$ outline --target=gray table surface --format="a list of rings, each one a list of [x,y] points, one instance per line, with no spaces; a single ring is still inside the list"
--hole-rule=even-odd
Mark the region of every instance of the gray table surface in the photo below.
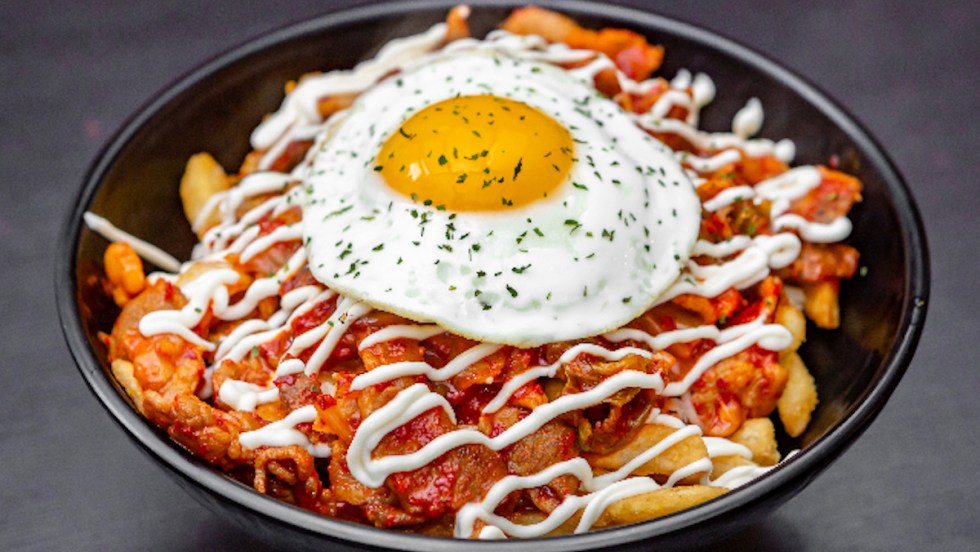
[[[196,503],[135,448],[105,414],[76,371],[60,334],[51,284],[56,236],[88,163],[122,120],[177,76],[215,54],[268,30],[337,8],[342,2],[315,0],[273,3],[192,1],[176,3],[111,0],[83,3],[54,1],[0,3],[0,360],[0,550],[262,550],[266,548]],[[887,407],[865,435],[812,485],[766,520],[748,526],[720,550],[966,550],[980,547],[980,479],[975,476],[980,433],[976,396],[980,388],[980,305],[977,278],[980,230],[975,217],[980,201],[977,153],[980,149],[980,7],[969,1],[934,3],[747,1],[735,2],[621,2],[691,21],[744,42],[803,74],[836,97],[876,135],[907,178],[924,216],[932,249],[933,286],[928,322],[914,362]]]

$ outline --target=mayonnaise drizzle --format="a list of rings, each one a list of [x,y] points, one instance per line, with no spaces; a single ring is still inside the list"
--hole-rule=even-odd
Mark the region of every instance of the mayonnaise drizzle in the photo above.
[[[740,152],[734,149],[728,149],[707,158],[701,157],[684,152],[675,153],[675,157],[685,165],[691,167],[699,173],[709,173],[717,171],[726,165],[738,162],[741,158]]]
[[[215,345],[205,340],[190,329],[199,324],[211,302],[223,299],[227,303],[228,294],[226,285],[233,284],[239,280],[239,273],[226,267],[204,272],[189,282],[180,286],[180,290],[189,301],[181,310],[159,310],[148,313],[142,317],[139,323],[139,329],[142,335],[147,336],[166,334],[174,334],[209,351],[215,350]]]
[[[87,226],[110,241],[120,241],[129,244],[138,255],[167,271],[176,272],[180,270],[181,264],[178,260],[161,249],[118,228],[102,217],[90,212],[85,212],[82,217]]]
[[[827,224],[810,221],[798,215],[786,212],[789,208],[791,202],[804,196],[819,185],[822,177],[818,169],[812,166],[800,166],[752,186],[737,186],[723,190],[707,201],[703,202],[703,208],[711,213],[740,200],[754,199],[756,203],[766,200],[771,201],[770,213],[772,230],[777,231],[787,228],[795,229],[804,240],[814,243],[830,243],[840,241],[848,237],[852,229],[852,222],[845,216],[841,216]]]
[[[374,412],[362,422],[348,449],[348,468],[359,482],[373,488],[380,487],[391,473],[410,471],[428,464],[449,450],[468,444],[481,444],[495,451],[501,450],[532,433],[559,415],[590,406],[623,389],[630,388],[652,389],[658,392],[663,389],[663,378],[658,374],[648,374],[627,370],[610,377],[587,391],[560,397],[553,401],[536,407],[530,414],[492,439],[474,429],[459,429],[439,436],[414,453],[388,456],[375,459],[371,457],[371,452],[386,434],[432,408],[442,408],[451,419],[455,420],[455,413],[444,397],[431,391],[426,384],[416,384],[402,391],[386,405]]]
[[[273,385],[264,387],[243,381],[227,379],[220,386],[218,393],[219,400],[236,410],[254,412],[257,405],[279,401],[279,389]]]
[[[342,301],[343,305],[339,304],[336,310],[327,322],[328,327],[325,331],[325,336],[308,361],[304,371],[306,375],[312,375],[319,372],[324,362],[330,357],[346,330],[358,319],[371,311],[371,307],[365,303],[356,302],[352,299],[344,298]],[[303,334],[304,337],[318,330],[312,330],[307,334]],[[299,340],[294,341],[294,347]],[[293,353],[293,347],[289,351]]]
[[[506,404],[512,394],[528,383],[542,377],[554,377],[562,365],[573,360],[583,353],[599,357],[607,361],[619,361],[629,355],[635,355],[647,358],[653,356],[647,351],[642,349],[627,347],[613,351],[604,348],[594,344],[582,343],[574,346],[563,353],[558,361],[550,365],[531,368],[513,377],[506,382],[498,393],[481,411],[485,414],[494,413]]]
[[[239,441],[245,448],[254,449],[264,446],[275,447],[296,445],[306,449],[313,457],[324,458],[329,457],[331,450],[329,445],[321,443],[313,444],[305,434],[294,427],[301,423],[310,423],[316,420],[317,415],[316,408],[312,405],[308,405],[295,410],[282,419],[271,423],[256,430],[239,434]]]
[[[360,390],[375,384],[386,382],[399,377],[415,375],[424,375],[431,381],[444,381],[453,377],[474,364],[500,350],[503,346],[483,343],[475,346],[459,354],[442,368],[435,368],[424,362],[398,362],[381,366],[358,376],[351,383],[351,390]]]
[[[702,205],[704,210],[709,212],[713,212],[730,205],[735,202],[741,200],[755,197],[754,189],[750,186],[736,186],[721,191],[709,200],[705,201]]]
[[[733,119],[732,126],[732,133],[743,138],[748,138],[754,135],[760,131],[764,118],[761,102],[753,96],[744,107],[737,112]]]
[[[375,332],[364,338],[360,343],[358,347],[359,351],[363,351],[379,343],[402,338],[411,339],[421,341],[446,332],[437,325],[391,325]]]

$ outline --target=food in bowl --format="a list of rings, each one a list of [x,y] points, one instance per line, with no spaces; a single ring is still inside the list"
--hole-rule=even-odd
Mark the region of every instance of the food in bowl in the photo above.
[[[532,537],[633,523],[694,506],[762,475],[780,460],[771,413],[791,436],[802,434],[817,400],[815,385],[796,350],[805,337],[805,313],[820,328],[838,326],[837,286],[857,270],[858,252],[841,242],[851,231],[847,213],[860,196],[860,182],[829,167],[794,167],[792,142],[752,138],[761,127],[763,107],[752,99],[735,116],[730,134],[697,130],[698,115],[716,92],[708,76],[680,72],[670,80],[653,76],[664,52],[628,30],[585,30],[558,13],[521,8],[484,40],[468,38],[465,7],[428,32],[394,41],[353,70],[306,76],[288,86],[285,102],[251,134],[254,150],[231,177],[206,153],[190,158],[180,189],[186,213],[201,240],[189,262],[179,263],[89,213],[87,222],[115,241],[105,254],[106,288],[122,309],[111,334],[104,336],[113,372],[140,412],[190,451],[261,492],[320,514],[382,527],[468,538]],[[140,254],[172,272],[144,275]]]

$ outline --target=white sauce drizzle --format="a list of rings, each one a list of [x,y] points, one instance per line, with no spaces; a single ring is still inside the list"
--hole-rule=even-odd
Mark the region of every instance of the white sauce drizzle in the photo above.
[[[102,217],[90,212],[85,212],[82,219],[90,229],[101,235],[109,241],[120,241],[129,244],[138,255],[165,270],[176,272],[180,270],[181,262],[161,249],[118,228]]]
[[[239,380],[227,379],[220,386],[218,392],[219,400],[236,410],[254,412],[257,405],[279,401],[279,389],[273,385],[265,387]]]
[[[249,246],[244,249],[240,256],[240,262],[246,263],[260,253],[276,243],[293,240],[300,240],[302,237],[302,228],[300,223],[278,227],[271,232],[252,242]]]
[[[714,212],[722,208],[730,205],[737,201],[755,197],[754,189],[750,186],[737,186],[723,190],[707,201],[703,202],[703,210],[710,212]]]
[[[558,361],[550,365],[532,368],[513,377],[504,384],[498,394],[481,410],[485,414],[494,413],[506,404],[513,393],[528,383],[542,377],[554,377],[559,367],[564,364],[573,360],[581,354],[587,354],[599,357],[609,361],[619,361],[629,355],[635,355],[649,358],[653,355],[642,349],[627,347],[613,351],[604,348],[593,344],[584,343],[575,345],[563,353]]]
[[[722,456],[737,455],[749,460],[753,458],[752,451],[743,445],[734,442],[727,439],[715,437],[701,437],[707,449],[709,457],[714,458]]]
[[[785,214],[775,219],[772,224],[774,230],[780,230],[784,228],[792,228],[797,230],[803,239],[813,243],[829,243],[841,241],[848,237],[852,229],[852,222],[845,216],[841,216],[829,223],[821,223],[809,221],[798,215],[792,214]]]
[[[756,98],[752,97],[744,107],[737,112],[733,119],[732,128],[733,134],[743,138],[748,138],[758,133],[762,126],[764,119],[764,115],[761,102]]]
[[[351,390],[360,390],[370,386],[389,381],[399,377],[424,374],[431,381],[444,381],[450,379],[477,362],[499,351],[503,347],[499,345],[482,343],[475,346],[461,353],[442,368],[435,368],[424,362],[398,362],[381,366],[358,376],[351,383]]]
[[[803,239],[813,243],[830,243],[847,239],[852,229],[852,222],[845,216],[841,216],[829,223],[822,223],[810,221],[796,214],[786,214],[791,202],[804,196],[818,186],[822,178],[819,170],[811,166],[801,166],[756,184],[754,188],[749,186],[741,186],[725,189],[703,204],[703,208],[712,213],[741,199],[755,199],[757,204],[762,200],[768,200],[772,202],[770,209],[771,225],[774,231],[790,228],[795,229]]]
[[[437,325],[391,325],[375,332],[364,338],[358,346],[359,351],[363,351],[377,344],[395,339],[404,338],[422,341],[445,332],[442,328]]]
[[[328,332],[310,358],[304,371],[306,375],[312,375],[318,373],[324,363],[330,356],[348,328],[358,319],[373,310],[369,305],[345,298],[344,302],[349,304],[346,309],[342,309],[340,305],[328,321]],[[314,333],[314,329],[307,333]]]
[[[729,164],[738,162],[742,157],[738,150],[730,149],[721,152],[709,158],[704,158],[684,152],[675,153],[675,157],[685,165],[691,167],[700,173],[709,173],[714,172]]]
[[[209,351],[215,350],[215,345],[203,339],[190,329],[199,324],[212,300],[217,301],[223,297],[226,303],[228,293],[225,285],[236,283],[240,276],[235,270],[223,268],[205,272],[179,288],[189,302],[180,310],[161,310],[148,313],[139,321],[139,329],[142,335],[147,336],[174,334]]]
[[[307,450],[313,457],[326,458],[330,456],[331,448],[325,443],[313,444],[305,434],[294,427],[301,423],[310,423],[315,421],[317,414],[315,406],[308,405],[293,411],[281,420],[271,423],[256,430],[239,434],[239,441],[245,448],[254,449],[264,446],[273,447],[296,445]]]
[[[416,384],[402,391],[383,407],[375,411],[363,421],[348,449],[348,468],[359,482],[373,488],[380,487],[391,473],[410,471],[428,464],[449,450],[468,444],[481,444],[495,451],[499,451],[532,433],[559,415],[593,405],[623,389],[630,388],[652,389],[659,392],[665,386],[660,374],[648,374],[627,370],[610,377],[587,391],[562,397],[537,407],[526,417],[493,438],[473,429],[459,429],[439,436],[414,453],[373,459],[371,453],[385,435],[431,408],[441,408],[455,421],[455,414],[450,404],[442,396],[430,391],[426,384]]]

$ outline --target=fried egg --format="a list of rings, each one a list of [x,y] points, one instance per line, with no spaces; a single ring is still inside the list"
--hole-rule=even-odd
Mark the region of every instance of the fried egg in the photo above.
[[[351,108],[335,116],[317,142],[305,180],[304,239],[312,275],[331,288],[380,309],[423,322],[434,322],[452,332],[481,341],[528,346],[595,335],[621,326],[651,307],[684,267],[698,235],[701,208],[693,186],[667,147],[641,130],[620,107],[560,67],[489,50],[475,49],[440,54],[413,68],[383,80],[361,95]]]

